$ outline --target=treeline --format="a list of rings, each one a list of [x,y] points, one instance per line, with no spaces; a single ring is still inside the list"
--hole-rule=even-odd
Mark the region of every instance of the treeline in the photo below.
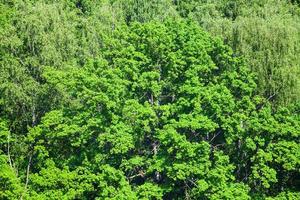
[[[72,0],[0,0],[0,199],[213,199],[278,199],[283,200],[300,199],[300,5],[299,1],[275,0]]]

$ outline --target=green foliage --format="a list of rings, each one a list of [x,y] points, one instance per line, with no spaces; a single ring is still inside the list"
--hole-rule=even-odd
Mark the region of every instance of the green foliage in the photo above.
[[[0,189],[1,187],[0,194],[0,198],[3,199],[16,199],[21,196],[22,189],[23,189],[20,181],[17,175],[11,159],[9,143],[11,142],[10,139],[10,133],[7,127],[7,125],[5,121],[0,118],[0,148],[1,146],[0,153]],[[2,149],[6,149],[3,152]],[[9,155],[5,155],[6,152]]]
[[[187,15],[196,21],[207,30],[214,35],[220,36],[224,39],[225,43],[231,46],[236,54],[245,56],[248,64],[257,75],[258,87],[258,92],[262,95],[278,104],[285,104],[299,101],[299,74],[300,64],[299,59],[300,51],[298,47],[300,30],[299,22],[300,18],[299,12],[299,8],[284,1],[270,0],[272,1],[248,1],[240,0],[236,1],[226,0],[221,1],[178,1],[180,6],[178,8],[183,15]]]
[[[297,85],[299,68],[299,8],[285,1],[233,1],[229,0],[215,1],[194,1],[96,0],[47,1],[43,0],[9,1],[0,1],[0,199],[210,199],[299,199],[300,161],[300,116],[297,101],[299,89]]]
[[[294,200],[299,199],[300,195],[299,192],[283,192],[281,193],[275,197],[273,198],[266,198],[269,200],[269,199],[282,200]]]
[[[127,23],[135,21],[142,22],[148,22],[152,20],[157,20],[162,21],[170,17],[178,17],[178,15],[174,6],[171,0],[154,0],[150,1],[146,0],[121,0],[119,1],[115,1],[115,2],[120,4],[123,9],[125,17]]]
[[[7,157],[1,153],[0,156],[0,189],[1,187],[0,194],[0,198],[3,199],[17,199],[20,195],[22,191],[23,188],[22,188],[19,180],[12,168],[7,164]]]

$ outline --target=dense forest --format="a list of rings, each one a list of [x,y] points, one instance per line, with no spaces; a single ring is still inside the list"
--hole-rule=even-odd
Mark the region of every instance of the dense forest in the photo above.
[[[79,200],[101,199],[130,200],[190,199],[229,200],[233,199],[300,200],[300,1],[296,0],[47,0],[0,0],[0,199]]]

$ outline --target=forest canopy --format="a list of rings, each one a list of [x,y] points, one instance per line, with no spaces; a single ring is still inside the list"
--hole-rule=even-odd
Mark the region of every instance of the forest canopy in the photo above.
[[[154,199],[239,199],[300,200],[300,16],[300,1],[274,0],[209,0],[70,0],[0,0],[0,199]]]

